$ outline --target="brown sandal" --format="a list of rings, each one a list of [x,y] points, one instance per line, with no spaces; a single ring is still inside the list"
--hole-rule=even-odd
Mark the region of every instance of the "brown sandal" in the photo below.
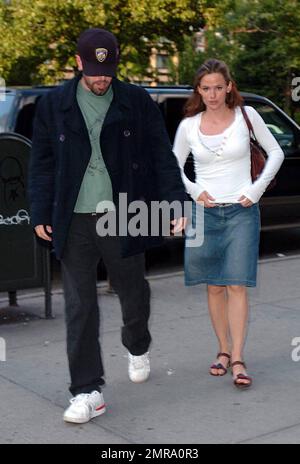
[[[243,389],[251,387],[252,383],[252,378],[246,375],[242,374],[238,374],[234,379],[234,385],[238,388]],[[244,362],[240,361],[236,361],[231,364],[231,370],[234,366],[239,365],[243,366],[246,370],[246,365]],[[240,380],[245,380],[249,383],[244,383],[237,381]]]
[[[215,376],[223,376],[227,374],[227,371],[230,366],[230,362],[231,356],[227,353],[218,353],[217,355],[217,359],[221,357],[221,356],[226,357],[230,360],[229,361],[227,368],[220,363],[211,365],[210,368],[210,369],[214,369],[221,370],[224,372],[221,374],[213,374],[210,370],[210,375]]]

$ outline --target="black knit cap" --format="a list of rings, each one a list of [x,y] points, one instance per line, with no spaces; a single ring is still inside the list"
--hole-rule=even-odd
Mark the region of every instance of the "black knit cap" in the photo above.
[[[80,34],[77,44],[77,52],[81,59],[83,67],[83,73],[87,76],[106,76],[115,77],[118,63],[119,53],[119,46],[116,37],[110,32],[106,30],[98,28],[89,28]]]

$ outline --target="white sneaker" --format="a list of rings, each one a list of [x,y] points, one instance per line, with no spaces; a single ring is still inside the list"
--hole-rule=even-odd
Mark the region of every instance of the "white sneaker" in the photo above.
[[[70,400],[71,405],[68,407],[64,413],[63,419],[67,422],[78,423],[86,423],[91,419],[102,414],[106,412],[106,406],[104,402],[103,394],[96,391],[86,394],[85,393],[76,395],[75,397]]]
[[[149,351],[140,356],[136,356],[128,352],[128,372],[130,380],[135,383],[140,383],[145,382],[148,378],[150,374],[150,368]]]

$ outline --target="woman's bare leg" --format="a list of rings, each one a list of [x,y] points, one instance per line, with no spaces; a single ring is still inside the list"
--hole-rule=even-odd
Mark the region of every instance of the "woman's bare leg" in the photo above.
[[[231,285],[226,287],[228,299],[227,298],[228,310],[228,317],[230,332],[232,343],[231,358],[232,362],[239,361],[243,361],[243,351],[245,342],[248,319],[248,300],[247,289],[245,286]],[[233,374],[235,378],[239,374],[248,375],[242,365],[233,366]],[[239,383],[249,383],[249,381],[240,379],[242,380],[238,380]]]
[[[211,319],[213,327],[217,337],[219,344],[219,352],[227,353],[230,354],[229,343],[229,326],[228,317],[227,302],[226,287],[222,286],[209,285],[207,286],[208,296],[208,305]],[[226,357],[221,356],[218,360],[216,360],[215,364],[221,363],[226,369],[230,360]],[[224,371],[217,369],[211,369],[211,373],[214,375],[220,375],[224,374]]]

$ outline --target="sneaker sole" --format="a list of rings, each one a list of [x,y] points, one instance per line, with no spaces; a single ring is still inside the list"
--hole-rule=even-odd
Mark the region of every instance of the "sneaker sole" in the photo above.
[[[106,406],[104,405],[99,411],[95,411],[90,418],[86,420],[78,419],[64,415],[63,418],[64,421],[67,422],[79,424],[86,423],[90,421],[90,420],[103,414],[106,412]]]
[[[130,381],[134,383],[141,384],[139,383],[144,383],[149,379],[150,375],[150,373],[146,378],[142,379],[133,379],[129,376]]]

